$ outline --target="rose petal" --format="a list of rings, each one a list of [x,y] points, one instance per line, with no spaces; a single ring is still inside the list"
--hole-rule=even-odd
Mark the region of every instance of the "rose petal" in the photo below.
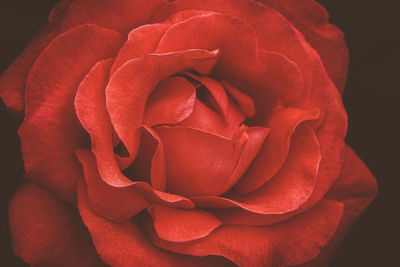
[[[230,180],[231,174],[238,162],[243,145],[240,141],[234,141],[194,129],[183,127],[171,127],[163,126],[155,128],[164,145],[167,171],[167,191],[185,195],[218,195],[224,193],[232,184]]]
[[[173,267],[186,266],[210,266],[210,264],[222,264],[221,266],[227,265],[227,262],[219,258],[205,258],[191,257],[183,255],[178,255],[163,251],[153,246],[149,240],[145,237],[136,221],[129,221],[122,223],[114,223],[98,216],[91,210],[90,204],[84,184],[82,182],[78,184],[78,208],[85,224],[88,228],[96,248],[104,262],[113,266],[169,266]]]
[[[25,102],[24,104],[25,87],[27,78],[32,66],[42,51],[58,33],[52,32],[53,33],[44,34],[32,39],[27,46],[24,51],[0,76],[0,96],[8,108],[13,112],[23,115]]]
[[[200,75],[195,75],[188,72],[184,74],[187,75],[192,78],[204,85],[210,93],[217,105],[218,110],[229,123],[230,120],[228,111],[229,107],[229,100],[225,90],[223,86],[217,81],[209,77]]]
[[[160,40],[166,31],[170,26],[168,23],[167,25],[161,24],[147,24],[134,29],[130,32],[127,40],[119,51],[114,63],[111,69],[110,75],[114,74],[116,70],[120,67],[125,63],[131,59],[141,57],[149,53],[154,52],[157,47]]]
[[[157,190],[164,191],[166,184],[166,170],[165,165],[164,150],[163,145],[158,135],[153,129],[146,126],[142,126],[142,131],[141,142],[137,157],[131,166],[126,170],[134,176],[132,178],[136,180],[142,180],[150,182],[153,188]]]
[[[166,1],[162,0],[152,0],[144,2],[139,0],[122,0],[102,1],[100,2],[96,0],[72,0],[68,7],[61,22],[61,28],[66,28],[68,29],[86,23],[91,23],[125,33],[129,32],[130,30],[147,23],[151,17],[154,11],[166,4]]]
[[[165,54],[149,54],[141,58],[133,59],[128,62],[113,75],[110,80],[106,89],[106,103],[110,116],[111,120],[116,132],[127,149],[130,159],[134,159],[139,148],[140,136],[138,133],[139,128],[142,124],[142,120],[147,99],[157,83],[163,80],[169,76],[185,69],[193,68],[202,73],[207,73],[210,71],[218,57],[218,51],[197,50],[195,49]],[[104,180],[111,185],[118,186],[125,186],[130,185],[118,170],[108,169],[107,166],[99,165],[100,172]]]
[[[230,180],[232,184],[235,184],[242,176],[248,168],[260,150],[268,133],[270,129],[262,127],[246,127],[245,132],[247,136],[247,141],[241,153],[240,158],[234,171],[232,172]]]
[[[252,26],[257,34],[260,48],[267,51],[277,52],[285,56],[296,63],[303,76],[303,91],[309,91],[311,87],[312,78],[309,54],[312,50],[308,43],[305,41],[303,36],[297,31],[293,25],[286,20],[283,16],[273,9],[257,3],[255,1],[241,0],[222,0],[217,2],[212,0],[176,0],[157,11],[152,20],[154,22],[163,21],[172,14],[187,9],[195,9],[219,12],[242,18]],[[253,58],[253,53],[245,53],[250,46],[249,45],[240,52],[233,56],[233,58],[237,57],[241,60],[241,53],[247,54],[245,58],[249,59]],[[229,74],[226,74],[226,80],[238,79],[232,75],[232,67],[240,68],[240,66],[229,66],[224,66]],[[251,77],[251,63],[242,68],[246,74],[244,77]],[[197,39],[201,36],[201,40],[205,40],[204,36],[215,36],[208,31],[206,34],[200,34],[188,39],[192,40]],[[239,35],[249,42],[251,38],[245,37],[243,34]],[[222,30],[224,36],[228,30],[226,28]],[[241,72],[236,72],[238,77],[242,78]],[[245,32],[237,28],[234,32]],[[205,29],[212,29],[212,27],[206,26]],[[186,36],[191,33],[185,31]],[[178,45],[183,42],[179,40]],[[235,86],[240,87],[237,83]],[[231,46],[235,47],[235,43]]]
[[[15,254],[31,265],[36,266],[105,266],[98,256],[87,231],[81,221],[78,214],[75,209],[59,200],[45,190],[35,185],[29,183],[25,183],[15,192],[9,207],[9,223],[13,247]]]
[[[322,266],[327,264],[338,246],[356,220],[376,196],[377,192],[377,184],[375,178],[364,164],[358,157],[351,148],[346,147],[345,163],[344,163],[342,171],[339,177],[328,194],[327,197],[343,202],[344,206],[343,216],[339,226],[333,238],[321,252],[321,253],[316,259],[311,261],[304,265],[303,267]]]
[[[83,167],[86,184],[91,205],[96,213],[106,218],[116,221],[123,221],[127,220],[139,212],[147,207],[147,201],[133,189],[127,190],[124,188],[119,188],[110,186],[102,181],[101,177],[99,175],[97,168],[96,160],[93,154],[88,150],[79,150],[75,153]]]
[[[230,121],[228,122],[224,120],[223,116],[210,108],[200,100],[196,99],[195,101],[193,110],[189,117],[184,120],[176,125],[200,130],[216,135],[231,139],[234,134],[238,129],[240,125],[245,119],[244,115],[236,105],[235,103],[229,103],[228,110]]]
[[[114,60],[113,58],[101,61],[100,61],[94,66],[79,85],[75,98],[75,107],[77,116],[82,125],[89,134],[91,139],[91,149],[96,157],[98,164],[106,164],[112,168],[118,168],[118,166],[123,169],[131,164],[125,158],[121,157],[113,152],[114,141],[113,130],[109,116],[106,109],[105,90],[109,77],[108,73]]]
[[[195,87],[187,80],[181,77],[172,77],[165,80],[159,84],[150,96],[147,102],[144,114],[143,123],[149,126],[153,126],[161,124],[175,124],[187,118],[192,113],[196,95]]]
[[[79,83],[94,64],[98,61],[112,56],[121,44],[122,36],[116,32],[92,25],[83,25],[61,35],[51,42],[38,58],[31,70],[26,87],[26,118],[19,131],[27,177],[71,202],[75,201],[76,180],[80,175],[80,167],[74,155],[73,150],[84,145],[86,140],[84,132],[75,116],[75,111],[73,107],[73,102]],[[81,42],[83,37],[86,42]]]
[[[296,130],[292,139],[291,150],[287,159],[281,170],[274,176],[274,178],[257,190],[246,195],[242,195],[234,193],[227,194],[225,197],[205,196],[193,197],[191,198],[198,206],[219,208],[224,207],[239,207],[245,210],[260,214],[284,214],[298,209],[311,195],[317,182],[317,176],[320,159],[321,159],[318,141],[312,129],[305,125]]]
[[[247,117],[251,117],[255,115],[255,108],[253,100],[248,96],[244,93],[230,84],[229,82],[225,81],[221,81],[221,82],[224,87],[232,97],[233,97]]]
[[[326,197],[341,201],[352,198],[368,198],[371,200],[376,197],[377,189],[377,182],[372,174],[365,165],[351,148],[347,146],[345,152],[345,159],[344,164],[339,177],[334,184]]]
[[[329,15],[323,6],[315,0],[303,0],[299,1],[295,0],[291,0],[287,2],[276,0],[261,0],[259,1],[275,9],[285,16],[299,31],[303,33],[306,39],[314,49],[316,49],[322,60],[331,80],[332,80],[341,93],[343,91],[347,75],[348,61],[348,49],[347,49],[343,34],[337,27],[329,23]]]
[[[222,226],[212,232],[211,234],[204,238],[188,242],[173,243],[158,238],[150,223],[145,224],[146,229],[152,240],[155,245],[169,251],[182,254],[199,256],[212,255],[220,255],[226,257],[240,266],[283,266],[299,264],[309,260],[317,256],[320,250],[331,238],[336,230],[342,215],[342,203],[331,200],[323,200],[316,206],[308,211],[282,223],[266,227]]]
[[[279,171],[289,152],[290,142],[291,137],[297,126],[303,121],[317,119],[319,115],[319,111],[314,109],[307,110],[303,110],[291,108],[276,109],[266,124],[270,128],[270,132],[263,147],[244,176],[235,187],[235,190],[241,193],[247,193],[255,190],[264,184]]]
[[[213,215],[205,211],[197,209],[189,210],[183,210],[157,205],[151,205],[148,209],[148,211],[152,217],[153,223],[158,236],[165,240],[173,242],[184,242],[202,238],[208,235],[222,223]]]

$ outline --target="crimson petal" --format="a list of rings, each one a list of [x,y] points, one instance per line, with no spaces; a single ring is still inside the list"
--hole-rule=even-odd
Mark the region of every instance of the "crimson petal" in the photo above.
[[[285,108],[281,109],[276,109],[266,124],[270,128],[270,132],[261,150],[244,176],[235,187],[236,190],[241,193],[245,193],[253,191],[261,186],[277,173],[277,172],[285,161],[289,151],[290,143],[290,139],[297,126],[302,122],[308,120],[317,119],[319,116],[319,111],[315,109],[305,110],[290,108]]]
[[[129,34],[127,40],[119,51],[111,70],[110,75],[114,74],[116,70],[120,67],[125,63],[131,59],[141,57],[149,53],[154,52],[157,47],[160,40],[170,25],[160,24],[151,24],[147,25],[144,25],[132,30]]]
[[[314,267],[327,265],[330,259],[338,246],[356,220],[376,196],[377,192],[377,184],[375,178],[368,169],[351,148],[346,147],[345,161],[343,168],[339,177],[326,197],[340,201],[344,204],[344,209],[343,216],[337,231],[332,239],[317,258],[304,265],[304,267]]]
[[[106,103],[114,129],[127,149],[132,162],[135,157],[139,147],[140,138],[139,129],[142,124],[146,101],[158,82],[163,80],[173,74],[183,70],[193,68],[200,72],[205,74],[209,72],[217,60],[218,55],[218,51],[210,51],[198,49],[162,54],[149,54],[143,57],[130,60],[115,72],[111,78],[106,89]],[[104,180],[111,185],[120,186],[126,186],[130,184],[122,174],[116,169],[110,169],[104,164],[99,165],[101,174]]]
[[[136,180],[142,180],[150,182],[153,188],[161,191],[165,190],[166,182],[166,174],[164,150],[163,145],[158,135],[153,129],[146,126],[142,126],[142,131],[141,142],[137,157],[131,166],[127,170],[135,176],[131,177]]]
[[[228,194],[224,197],[208,196],[200,196],[191,198],[198,206],[219,208],[224,207],[238,207],[251,212],[261,214],[284,214],[298,209],[311,195],[317,182],[317,175],[320,159],[321,159],[318,141],[312,129],[305,125],[296,130],[292,140],[291,149],[288,158],[280,171],[276,174],[274,178],[257,190],[246,195],[242,195],[234,193]]]
[[[163,124],[175,124],[187,118],[192,113],[194,104],[195,103],[196,93],[194,86],[187,80],[181,77],[171,77],[161,82],[151,94],[147,102],[144,114],[143,122],[145,125],[152,126]]]
[[[329,14],[321,4],[314,0],[290,0],[285,2],[277,0],[258,0],[277,10],[282,14],[302,32],[313,48],[317,50],[331,79],[335,84],[339,91],[343,92],[346,79],[348,63],[348,50],[345,42],[343,33],[335,26],[329,23]]]
[[[169,251],[182,254],[199,256],[212,255],[220,255],[226,257],[240,266],[264,266],[269,267],[294,265],[303,263],[317,256],[320,251],[320,248],[325,246],[334,234],[341,219],[343,207],[342,203],[332,200],[323,200],[313,208],[306,212],[279,224],[263,227],[227,226],[221,226],[204,238],[187,242],[169,242],[158,238],[150,223],[145,225],[148,233],[155,245]]]
[[[165,240],[173,242],[184,242],[202,238],[208,235],[222,223],[213,215],[205,211],[197,209],[189,210],[184,210],[158,205],[151,205],[148,209],[148,211],[152,217],[154,226],[158,236]]]
[[[162,126],[155,129],[164,144],[167,172],[167,191],[185,195],[218,195],[224,193],[232,184],[230,180],[231,174],[238,162],[244,144],[239,140],[231,140],[194,129],[179,126],[173,127]]]
[[[227,14],[244,19],[253,27],[257,35],[260,49],[283,55],[295,62],[303,77],[303,90],[306,91],[310,90],[312,81],[311,67],[309,54],[312,50],[310,46],[292,24],[287,21],[284,17],[275,10],[253,1],[243,0],[222,0],[217,2],[212,0],[176,0],[157,11],[153,17],[152,21],[163,21],[173,14],[182,10],[191,9],[208,10]],[[241,53],[247,54],[245,58],[250,59],[255,59],[254,52],[258,53],[258,49],[254,50],[252,46],[249,45],[231,57],[241,59]],[[232,74],[232,67],[228,64],[223,67],[227,73],[225,79],[231,80],[236,78]],[[236,73],[240,79],[242,75],[251,77],[251,64],[243,68],[245,75],[239,72]],[[186,38],[191,40],[199,38],[196,36],[209,36],[210,32],[206,30],[206,34],[193,36],[193,38]],[[228,27],[220,31],[226,35]],[[251,39],[241,34],[250,44]],[[191,33],[188,31],[184,31],[186,36]],[[212,27],[206,25],[205,29],[211,29]],[[233,31],[243,33],[243,30],[237,30]],[[182,41],[176,42],[180,45]],[[208,38],[201,38],[202,41]],[[233,43],[240,43],[237,40]],[[281,88],[284,92],[286,88]],[[245,51],[252,51],[250,53]]]
[[[225,266],[229,264],[221,258],[205,258],[193,257],[182,255],[176,255],[154,247],[148,239],[143,233],[137,221],[128,221],[121,223],[115,223],[98,216],[92,211],[84,183],[80,182],[78,185],[78,206],[81,216],[91,235],[95,246],[103,261],[113,266],[159,266],[174,267],[197,266],[209,266],[212,264],[223,264],[220,266]]]
[[[91,241],[90,236],[83,224],[76,210],[69,205],[56,198],[47,191],[35,185],[28,183],[24,183],[14,194],[9,207],[9,223],[14,252],[25,261],[33,266],[60,266],[64,267],[73,266],[84,266],[93,267],[106,266],[99,258]]]
[[[91,23],[125,33],[129,32],[129,30],[135,28],[148,22],[155,10],[161,7],[168,2],[164,0],[151,0],[144,2],[140,0],[114,0],[102,1],[100,2],[96,0],[72,0],[63,14],[63,17],[61,21],[61,28],[67,29],[87,23]]]
[[[65,33],[54,39],[38,58],[30,72],[26,87],[26,118],[19,131],[21,141],[23,157],[28,178],[47,188],[71,202],[75,202],[76,180],[82,174],[79,165],[76,159],[73,150],[83,145],[86,140],[83,129],[76,118],[73,102],[79,83],[94,64],[98,61],[112,56],[121,45],[123,38],[119,33],[92,25],[83,25]],[[83,37],[86,42],[81,42]]]
[[[98,215],[116,221],[125,221],[147,207],[147,201],[133,189],[127,190],[124,188],[113,187],[103,182],[98,172],[95,157],[89,150],[79,150],[75,153],[83,167],[86,184],[91,205]]]

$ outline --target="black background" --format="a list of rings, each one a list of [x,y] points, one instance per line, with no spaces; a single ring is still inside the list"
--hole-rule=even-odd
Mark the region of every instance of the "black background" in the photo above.
[[[395,253],[399,253],[399,241],[397,215],[400,209],[397,197],[400,193],[400,176],[397,168],[400,162],[397,126],[399,122],[399,87],[400,68],[397,63],[398,59],[400,24],[396,22],[397,10],[393,5],[396,1],[392,0],[391,4],[376,0],[319,0],[331,13],[331,22],[339,26],[344,32],[350,52],[349,74],[343,98],[349,117],[349,127],[346,141],[364,161],[376,177],[379,185],[379,196],[361,217],[338,249],[332,260],[331,267],[364,266],[400,266]],[[54,0],[0,0],[0,73],[4,70],[23,50],[34,30],[46,21],[49,10],[58,1]],[[16,117],[6,113],[2,104],[0,114],[0,175],[1,179],[0,248],[1,266],[26,266],[12,252],[7,225],[7,208],[9,197],[22,171],[22,163],[19,152],[19,145],[16,131],[20,122]]]

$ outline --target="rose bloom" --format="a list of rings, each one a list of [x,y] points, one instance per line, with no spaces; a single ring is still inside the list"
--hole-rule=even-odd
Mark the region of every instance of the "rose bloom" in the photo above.
[[[74,0],[59,2],[50,13],[48,23],[35,34],[24,51],[2,75],[0,81],[1,96],[9,110],[25,117],[19,131],[25,170],[24,179],[15,192],[9,207],[9,222],[14,253],[33,266],[281,266],[326,266],[335,249],[354,221],[376,196],[377,188],[375,179],[363,163],[345,143],[347,119],[340,95],[345,83],[348,55],[343,35],[335,26],[329,24],[327,11],[313,0],[132,0]]]

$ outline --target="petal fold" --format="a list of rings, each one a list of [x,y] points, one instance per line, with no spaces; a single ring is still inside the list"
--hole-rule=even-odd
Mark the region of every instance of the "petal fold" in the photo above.
[[[269,119],[266,125],[271,130],[265,142],[258,155],[254,160],[248,171],[235,187],[236,190],[241,193],[247,193],[253,191],[261,186],[275,175],[279,170],[283,164],[289,152],[291,137],[297,126],[304,121],[317,119],[319,116],[319,111],[315,109],[304,110],[292,108],[284,108],[280,109],[276,109]]]
[[[202,238],[208,235],[222,223],[214,216],[206,211],[197,209],[189,210],[184,210],[158,205],[151,205],[148,209],[148,211],[152,217],[153,223],[158,236],[165,240],[173,242],[184,242]]]
[[[28,179],[30,179],[71,202],[75,202],[76,186],[76,179],[82,174],[79,165],[72,150],[86,145],[86,136],[75,115],[74,99],[79,83],[97,61],[114,56],[124,39],[119,33],[92,25],[84,25],[60,35],[49,44],[36,61],[30,72],[26,86],[26,118],[19,131],[24,161]]]
[[[332,237],[336,230],[342,216],[343,207],[342,203],[331,200],[323,200],[313,208],[306,212],[281,223],[269,226],[263,227],[227,226],[221,226],[205,238],[187,242],[169,242],[158,238],[150,224],[145,224],[146,229],[154,244],[159,247],[176,253],[199,256],[212,255],[222,255],[240,266],[264,266],[269,267],[294,265],[303,263],[317,256],[320,252],[320,248],[325,246]]]
[[[143,121],[143,117],[146,103],[149,96],[159,82],[180,71],[187,69],[194,69],[201,73],[209,73],[218,58],[218,51],[212,51],[197,49],[161,54],[149,54],[140,58],[130,60],[112,76],[106,89],[106,105],[114,128],[120,139],[127,149],[131,162],[135,158],[139,148],[140,140],[140,136],[139,131]],[[125,178],[115,170],[110,173],[111,170],[100,164],[100,171],[103,178],[107,183],[117,186],[125,186],[129,185]]]

